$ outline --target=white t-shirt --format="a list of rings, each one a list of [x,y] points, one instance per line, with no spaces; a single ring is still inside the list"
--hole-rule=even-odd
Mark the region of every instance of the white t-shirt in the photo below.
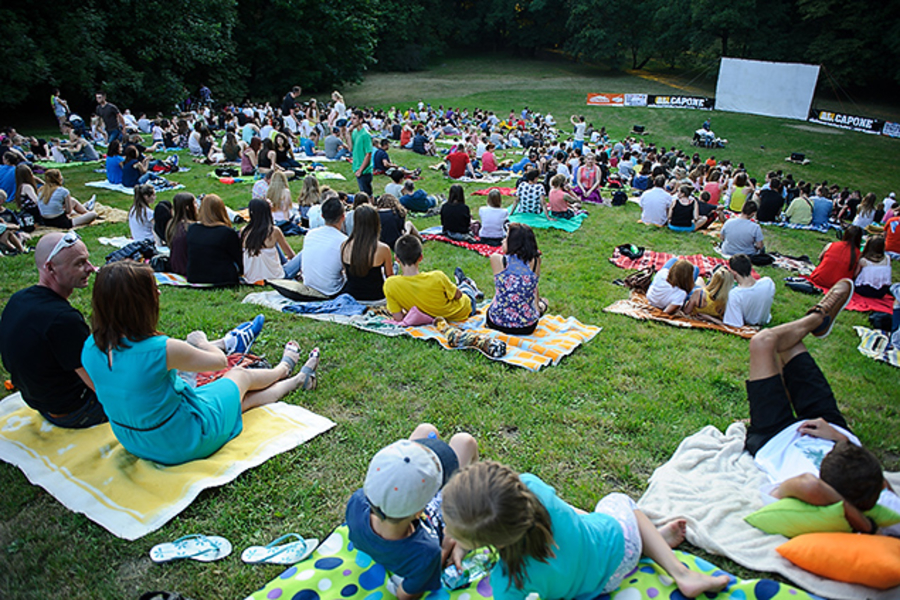
[[[325,226],[325,222],[322,216],[322,209],[320,204],[310,206],[307,213],[307,217],[309,224],[309,229],[314,229]]]
[[[203,150],[200,144],[201,135],[198,131],[194,131],[189,135],[188,143],[189,151],[193,155],[203,156]]]
[[[393,181],[387,184],[386,183],[384,190],[386,194],[390,194],[399,199],[403,194],[403,183],[394,183]]]
[[[680,288],[671,285],[667,280],[670,269],[664,268],[657,272],[647,292],[647,298],[650,304],[655,307],[664,310],[671,305],[683,306],[687,298],[687,292]]]
[[[135,241],[146,239],[154,240],[153,227],[153,218],[154,214],[152,209],[148,208],[144,208],[144,221],[139,223],[133,208],[129,210],[128,217],[129,225],[132,239]]]
[[[571,173],[568,166],[562,162],[557,165],[556,170],[557,174],[565,176],[567,180],[571,181]]]
[[[303,283],[329,296],[336,295],[343,287],[345,280],[341,258],[341,245],[348,238],[345,234],[331,226],[323,226],[309,231],[305,238],[301,257],[301,266],[303,278]]]
[[[483,206],[479,208],[479,218],[482,224],[480,232],[480,237],[485,238],[501,238],[505,237],[506,233],[504,226],[508,220],[508,210],[504,208],[499,208],[488,206]]]
[[[730,290],[723,321],[727,326],[740,327],[745,325],[766,325],[771,318],[770,311],[775,292],[775,283],[768,277],[764,277],[756,281],[752,287],[744,287],[736,286]]]
[[[574,140],[577,141],[584,141],[585,132],[586,128],[586,123],[580,122],[575,125]]]
[[[647,224],[657,225],[661,226],[665,225],[668,219],[668,209],[673,201],[673,197],[662,188],[654,187],[642,193],[640,200],[640,205],[642,209],[641,221]]]

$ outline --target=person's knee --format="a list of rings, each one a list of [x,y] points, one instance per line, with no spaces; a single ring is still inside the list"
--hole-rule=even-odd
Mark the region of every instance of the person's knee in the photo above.
[[[771,330],[764,329],[757,333],[751,338],[749,348],[751,355],[760,354],[770,354],[774,352],[776,339],[776,335],[773,334]]]
[[[478,447],[476,439],[470,434],[465,432],[460,432],[452,436],[449,442],[450,446],[458,456],[461,469],[477,461],[478,459]]]
[[[420,423],[414,430],[409,439],[415,439],[431,437],[439,437],[438,429],[433,425],[429,423]]]

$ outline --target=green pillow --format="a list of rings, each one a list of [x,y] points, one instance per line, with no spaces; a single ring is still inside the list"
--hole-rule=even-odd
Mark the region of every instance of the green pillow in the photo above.
[[[766,506],[745,517],[745,521],[767,533],[783,535],[790,538],[807,533],[853,532],[844,515],[843,503],[839,502],[828,506],[815,506],[794,498],[784,498]],[[874,508],[864,513],[875,521],[879,527],[886,527],[900,523],[900,515],[886,507],[877,504]]]

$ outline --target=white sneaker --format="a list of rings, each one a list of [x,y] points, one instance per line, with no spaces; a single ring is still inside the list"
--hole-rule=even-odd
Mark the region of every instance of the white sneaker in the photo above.
[[[94,207],[96,202],[96,194],[94,194],[84,206],[87,210],[93,210]]]

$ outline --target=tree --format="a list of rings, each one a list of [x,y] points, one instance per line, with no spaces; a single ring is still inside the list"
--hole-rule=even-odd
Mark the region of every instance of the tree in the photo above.
[[[613,66],[617,66],[628,58],[632,69],[642,69],[653,56],[654,37],[653,32],[653,18],[658,5],[658,0],[635,3],[625,0],[582,0],[573,3],[568,23],[571,33],[567,48],[583,60],[607,61]]]

